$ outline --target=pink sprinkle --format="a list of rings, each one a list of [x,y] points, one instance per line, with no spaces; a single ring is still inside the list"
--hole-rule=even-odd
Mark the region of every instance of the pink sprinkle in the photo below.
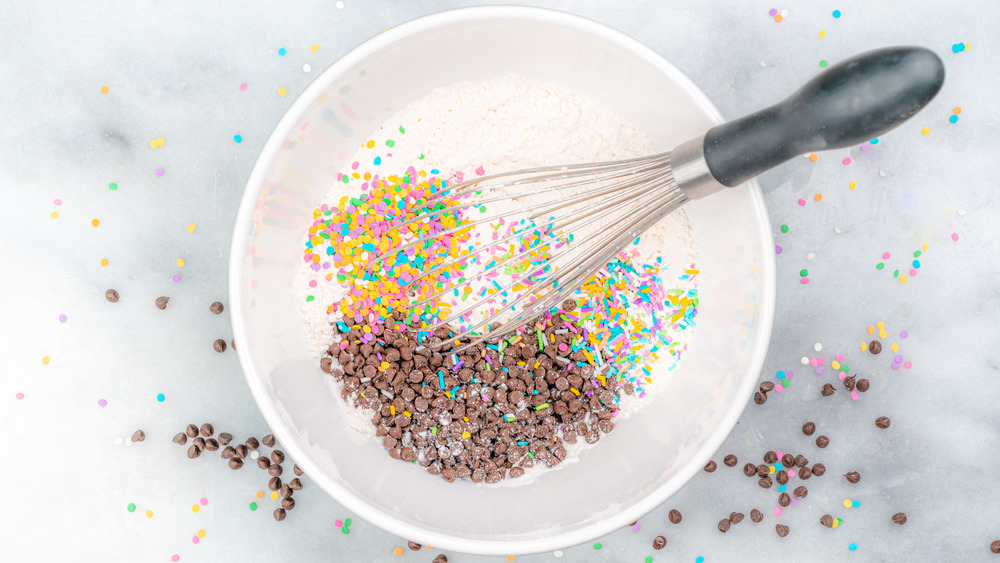
[[[568,348],[567,344],[565,343],[560,343],[558,347],[560,351],[566,351]]]
[[[851,158],[847,157],[846,156],[843,160],[843,164],[846,165],[848,165],[852,163]]]
[[[195,536],[192,536],[192,543],[194,544],[198,544],[199,542],[199,538],[196,534]]]
[[[857,391],[853,391],[852,390],[851,395],[852,400],[857,400],[859,399],[859,395]]]
[[[840,372],[838,376],[841,381],[845,380],[847,376],[847,372],[842,372],[844,371]]]
[[[817,361],[820,366],[822,366],[826,363],[825,362],[824,358],[820,357],[816,359],[818,360]]]
[[[783,385],[779,383],[780,384],[776,384],[774,389],[778,392],[780,393],[781,392],[784,390],[784,386]]]
[[[483,402],[489,402],[489,398],[487,396],[483,396],[482,398]]]
[[[782,508],[780,507],[776,507],[775,510],[775,514],[776,516],[780,516],[782,513]]]
[[[818,365],[818,363],[817,358],[814,358],[810,359],[810,365],[813,367],[817,367]]]
[[[793,506],[797,506],[799,503],[799,499],[795,497],[791,498],[791,505]]]
[[[836,356],[836,360],[839,362],[843,362],[845,358],[844,354],[837,354]]]
[[[483,166],[480,166],[475,169],[475,173],[480,176],[484,175],[485,173]]]
[[[352,165],[352,169],[355,170],[357,170],[359,166],[359,162],[355,161]]]
[[[55,198],[54,203],[56,206],[60,206],[62,204],[62,200],[60,199],[56,199]]]
[[[915,268],[911,268],[909,272],[910,277],[913,277],[917,275],[917,271]]]
[[[98,401],[98,405],[101,407],[106,407],[107,403],[107,401],[103,398]]]
[[[180,281],[181,279],[181,275],[178,273],[173,275],[172,279],[175,283]]]
[[[958,241],[959,239],[959,235],[956,233],[952,233],[951,237],[953,241]]]
[[[165,172],[163,168],[157,168],[155,171],[156,175],[159,176],[163,176]]]
[[[637,533],[638,532],[640,531],[641,527],[638,523],[632,527],[633,532]]]
[[[783,457],[783,452],[779,450],[780,451],[776,451],[776,455],[779,459]]]
[[[64,314],[60,314],[59,318],[59,322],[61,323],[65,323],[67,320],[67,316]]]
[[[317,281],[315,280],[311,280],[309,283],[309,287],[313,288],[317,286]]]
[[[204,498],[201,498],[199,502],[203,506],[207,505],[208,503],[207,499],[203,497]]]
[[[335,519],[334,525],[338,528],[343,527],[343,522],[339,519]]]
[[[247,85],[246,83],[242,83],[239,87],[240,90],[242,91],[247,89]],[[175,559],[174,559],[175,562],[177,560]],[[176,558],[176,556],[174,557]]]
[[[791,477],[795,477],[796,473],[797,472],[793,469],[791,469],[787,471],[788,476]]]
[[[912,362],[910,361],[906,361],[905,363],[904,361],[903,367],[906,369],[910,369],[912,365]]]
[[[19,392],[15,395],[18,400],[23,400],[25,396],[24,393],[20,392]]]
[[[179,555],[177,554],[173,554],[170,559],[173,562],[177,562],[179,559]]]
[[[798,204],[801,206],[805,206],[806,204],[806,200],[801,198],[798,199]]]
[[[809,283],[809,278],[807,277],[803,278],[801,278],[800,283],[804,285]]]
[[[884,252],[882,256],[883,259],[889,259],[891,256],[892,255],[888,252]]]

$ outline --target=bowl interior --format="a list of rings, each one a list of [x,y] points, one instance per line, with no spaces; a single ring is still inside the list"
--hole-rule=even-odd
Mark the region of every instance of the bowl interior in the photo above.
[[[646,132],[661,151],[702,133],[720,118],[712,105],[682,74],[637,42],[597,24],[560,13],[525,8],[477,8],[443,13],[394,28],[358,48],[321,75],[294,105],[273,134],[253,171],[239,214],[234,238],[231,277],[234,329],[246,377],[261,410],[286,449],[314,481],[359,516],[404,537],[439,547],[469,552],[501,554],[548,550],[583,542],[620,527],[655,507],[686,482],[721,444],[744,407],[762,363],[773,313],[774,264],[769,225],[757,185],[753,184],[690,203],[686,209],[700,245],[699,282],[702,303],[686,358],[670,379],[666,389],[575,462],[519,487],[487,488],[460,482],[449,484],[414,466],[390,460],[379,444],[364,438],[348,427],[333,387],[308,353],[290,285],[299,263],[303,238],[314,209],[361,142],[390,115],[439,86],[466,80],[483,80],[514,73],[566,86],[610,105]]]

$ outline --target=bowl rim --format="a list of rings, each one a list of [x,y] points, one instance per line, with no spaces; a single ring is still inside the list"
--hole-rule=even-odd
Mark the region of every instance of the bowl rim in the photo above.
[[[759,234],[763,240],[758,324],[749,361],[740,381],[736,400],[706,442],[677,474],[646,497],[624,508],[615,515],[595,523],[560,534],[525,540],[485,540],[461,538],[412,525],[373,507],[318,469],[304,449],[295,441],[283,422],[246,347],[240,347],[237,352],[244,375],[253,397],[266,422],[285,450],[317,485],[349,511],[391,533],[438,548],[473,554],[496,555],[540,553],[582,544],[611,533],[657,508],[689,481],[721,446],[737,423],[751,396],[766,355],[773,325],[776,285],[775,262],[770,222],[759,183],[754,179],[746,183],[752,202],[750,210],[758,216]],[[440,27],[466,22],[494,19],[516,19],[553,24],[595,35],[628,51],[674,81],[706,114],[715,125],[723,122],[721,114],[705,94],[684,74],[651,48],[622,32],[582,16],[545,8],[514,6],[479,6],[442,11],[402,23],[372,37],[350,50],[320,74],[295,100],[272,131],[254,164],[238,208],[230,251],[229,290],[232,329],[235,341],[246,342],[243,305],[244,250],[257,198],[268,167],[289,132],[304,111],[334,80],[361,60],[407,37]]]

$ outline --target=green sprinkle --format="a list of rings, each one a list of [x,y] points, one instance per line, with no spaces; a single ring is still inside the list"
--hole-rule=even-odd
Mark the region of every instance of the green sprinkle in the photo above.
[[[897,278],[899,277],[899,271],[898,269],[894,271],[893,275]]]
[[[405,134],[405,130],[404,127],[400,126],[399,128],[399,132],[402,134]]]
[[[117,190],[118,186],[117,183],[112,182],[112,183],[109,184],[109,189],[113,190]]]
[[[136,510],[136,506],[134,503],[130,503],[127,505],[127,509],[129,513],[133,512]]]
[[[250,510],[252,511],[256,511],[257,509],[257,503],[255,502],[251,502],[249,506]]]
[[[799,273],[801,277],[807,277],[808,275],[808,270],[806,269],[802,269]]]
[[[782,233],[788,233],[789,229],[788,225],[784,224],[782,225],[781,225],[780,229]]]
[[[345,535],[349,534],[350,533],[349,529],[345,526],[341,528],[342,533]]]
[[[645,563],[653,563],[653,557],[651,556],[647,556],[645,559]]]
[[[422,153],[418,158],[419,160],[423,160],[425,157],[424,153],[423,155]]]
[[[884,269],[885,264],[880,262],[876,265],[876,269],[881,271],[882,270]]]
[[[534,407],[534,410],[539,410],[544,409],[549,407],[549,403],[542,403],[544,404]]]
[[[600,543],[595,543],[593,547],[594,547],[595,550],[599,550],[602,549],[603,545]]]
[[[915,251],[913,255],[915,259],[916,258],[920,256],[921,256],[922,252],[918,250],[919,251]]]
[[[311,295],[310,295],[306,297],[306,302],[310,302],[314,301],[315,297]]]
[[[536,327],[536,333],[538,338],[539,346],[539,351],[540,351],[545,348],[544,339],[541,330]]]
[[[821,68],[825,68],[828,66],[828,62],[826,60],[822,60],[818,63]]]
[[[344,526],[348,528],[351,524],[351,520],[352,519],[348,518],[344,521]]]
[[[437,427],[435,426],[433,427],[432,428],[432,434],[435,435],[437,434]]]
[[[393,147],[395,143],[393,140],[387,140],[385,144],[389,147]]]
[[[535,458],[535,454],[534,453],[529,451],[527,455],[531,458],[533,459]]]

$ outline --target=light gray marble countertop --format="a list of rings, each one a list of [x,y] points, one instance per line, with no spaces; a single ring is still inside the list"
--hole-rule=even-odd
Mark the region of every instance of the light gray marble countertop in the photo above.
[[[333,523],[352,516],[307,480],[295,511],[280,525],[271,520],[272,500],[248,510],[261,476],[185,455],[169,438],[188,422],[209,422],[238,436],[267,433],[232,353],[213,352],[212,341],[231,338],[228,315],[211,315],[208,304],[226,300],[228,251],[237,204],[256,156],[277,120],[312,78],[352,47],[388,27],[428,13],[471,3],[458,1],[218,2],[131,0],[79,3],[42,0],[0,5],[0,235],[0,311],[5,316],[0,345],[0,426],[7,432],[0,534],[3,561],[108,560],[167,562],[176,553],[181,561],[430,561],[439,550],[411,553],[400,539],[355,518],[346,536]],[[567,561],[708,561],[1000,561],[988,548],[1000,535],[1000,440],[997,251],[995,172],[999,153],[996,56],[1000,3],[840,1],[822,3],[707,0],[599,2],[562,0],[543,4],[599,20],[650,45],[694,80],[729,118],[777,101],[820,67],[873,47],[915,43],[933,48],[947,63],[945,88],[923,113],[863,152],[859,147],[796,160],[761,177],[779,245],[777,317],[763,379],[773,381],[778,370],[796,372],[791,385],[759,407],[751,403],[720,453],[715,474],[703,474],[632,528],[565,551]],[[828,475],[808,481],[809,497],[777,519],[775,495],[742,476],[741,465],[770,449],[792,451],[828,466]],[[802,356],[832,358],[838,353],[873,386],[855,402],[843,391],[821,399],[820,380],[799,363]],[[867,326],[881,320],[913,368],[892,370],[889,349],[877,357],[860,352]],[[756,507],[766,514],[760,525],[746,520],[724,535],[715,530],[719,518]],[[832,441],[823,451],[798,429],[809,419]],[[891,271],[909,271],[912,253],[926,245],[918,275],[900,284]],[[115,445],[141,427],[147,440],[137,445]],[[844,519],[836,530],[819,526],[824,512]],[[685,515],[681,525],[668,524],[666,510],[676,507]],[[660,533],[668,538],[667,548],[654,552],[650,540]],[[517,557],[517,561],[554,561],[552,553]],[[449,553],[449,561],[503,561]],[[165,312],[152,306],[160,294],[172,297]],[[720,465],[728,452],[740,457],[736,469]],[[122,294],[115,306],[103,299],[108,287]],[[852,469],[863,475],[853,486],[840,475]],[[770,8],[789,11],[779,24],[767,15]],[[779,520],[792,529],[783,540],[773,530]],[[873,420],[891,416],[892,427],[877,431]],[[903,527],[889,521],[900,510],[910,518]],[[951,46],[962,41],[971,49],[955,54]],[[948,121],[956,106],[963,108],[956,124]],[[844,508],[843,499],[858,500],[860,508]],[[804,267],[812,283],[798,283]]]

